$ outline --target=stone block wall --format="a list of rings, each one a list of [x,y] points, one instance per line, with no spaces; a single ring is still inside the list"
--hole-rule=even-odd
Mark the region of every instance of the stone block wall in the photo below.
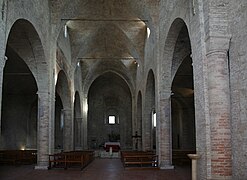
[[[243,179],[247,177],[246,167],[247,163],[246,159],[247,157],[247,150],[246,152],[247,144],[247,110],[246,106],[247,102],[247,43],[247,20],[246,22],[247,14],[247,2],[244,0],[239,0],[235,2],[231,2],[230,16],[231,22],[231,39],[229,53],[229,63],[231,99],[231,114],[232,136],[233,162],[233,179]]]

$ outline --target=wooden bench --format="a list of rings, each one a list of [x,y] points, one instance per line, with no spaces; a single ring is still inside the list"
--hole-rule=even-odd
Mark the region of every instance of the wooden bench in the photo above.
[[[1,150],[0,153],[0,163],[3,164],[21,165],[22,164],[32,164],[36,163],[37,159],[37,150]]]
[[[69,152],[64,152],[51,155],[49,155],[49,164],[48,169],[55,168],[62,168],[66,169],[72,167],[80,167],[81,170],[91,162],[93,161],[94,157],[94,152],[92,151],[71,151]]]
[[[121,159],[125,168],[141,167],[142,168],[158,168],[158,156],[151,152],[137,151],[124,151],[126,152],[121,152]]]

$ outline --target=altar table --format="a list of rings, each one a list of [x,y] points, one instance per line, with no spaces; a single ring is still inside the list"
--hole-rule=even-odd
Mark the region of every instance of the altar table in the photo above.
[[[104,150],[105,148],[106,152],[109,152],[111,146],[112,149],[112,152],[118,152],[120,149],[120,142],[105,142],[104,146]]]

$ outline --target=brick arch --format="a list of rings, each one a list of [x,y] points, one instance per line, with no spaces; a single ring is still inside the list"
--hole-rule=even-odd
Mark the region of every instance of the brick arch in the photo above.
[[[46,59],[42,43],[40,37],[37,32],[34,26],[30,21],[23,19],[17,19],[13,24],[9,32],[7,41],[7,45],[13,49],[25,62],[33,74],[37,82],[38,90],[39,91],[43,92],[47,92],[48,82],[49,78],[48,69],[47,59]]]
[[[68,151],[73,149],[73,121],[72,104],[71,91],[69,82],[67,77],[64,71],[62,70],[60,70],[59,74],[58,72],[58,77],[56,85],[56,92],[61,99],[63,106],[62,112],[64,120],[63,137],[63,141],[62,139],[63,145],[63,150]]]
[[[173,146],[172,148],[174,153],[178,149],[183,150],[188,149],[195,152],[195,124],[194,91],[192,59],[190,58],[191,52],[191,46],[189,33],[186,25],[184,21],[179,22],[179,28],[176,33],[176,38],[174,42],[173,51],[169,60],[172,60],[170,64],[170,72],[171,77],[170,78],[171,82],[170,87],[172,92],[171,101],[171,113],[172,135],[172,142]],[[178,161],[173,154],[173,164],[179,163],[179,159]],[[181,129],[178,132],[177,129]],[[177,144],[177,146],[174,145]]]
[[[184,24],[181,29],[178,36],[175,47],[173,55],[171,70],[171,73],[172,79],[174,78],[175,74],[180,66],[184,60],[185,59],[188,57],[190,58],[191,52],[191,45],[189,33],[187,28],[186,24]]]
[[[180,33],[184,27],[187,31],[187,26],[185,21],[181,18],[177,18],[170,22],[167,34],[165,36],[165,40],[164,45],[162,48],[162,55],[163,59],[160,59],[160,63],[159,88],[159,96],[160,98],[158,104],[160,104],[157,111],[157,125],[159,129],[159,134],[158,139],[159,137],[158,151],[160,155],[159,158],[161,168],[162,167],[166,167],[173,168],[172,163],[172,144],[171,137],[172,139],[171,132],[171,90],[173,77],[178,68],[182,61],[188,54],[187,50],[183,51],[179,51],[179,48],[183,48],[183,46],[179,47],[177,44]],[[176,60],[173,59],[176,58]],[[165,144],[162,143],[165,142]],[[190,42],[190,37],[189,40]]]
[[[168,33],[166,37],[165,44],[163,51],[163,57],[165,57],[166,58],[161,60],[161,64],[162,82],[161,80],[162,87],[166,88],[166,91],[170,91],[170,89],[172,77],[171,78],[172,72],[171,74],[172,69],[174,53],[176,48],[176,43],[180,32],[183,27],[187,25],[185,23],[182,18],[178,18],[174,20],[170,26]]]
[[[133,95],[134,87],[134,83],[132,79],[130,77],[129,79],[128,73],[124,67],[123,66],[125,65],[116,63],[113,66],[109,67],[107,61],[102,62],[104,63],[99,63],[99,64],[94,66],[94,68],[90,71],[95,73],[88,74],[86,78],[85,77],[84,91],[87,95],[89,90],[89,89],[94,80],[98,78],[100,76],[108,72],[111,72],[116,74],[122,78],[127,84],[130,90],[132,97]],[[119,65],[121,66],[118,66]]]
[[[68,79],[64,71],[62,70],[60,70],[59,74],[58,72],[56,87],[56,91],[59,95],[61,98],[63,105],[65,109],[69,108],[70,110],[71,106],[71,95],[69,83]]]
[[[74,70],[74,91],[76,92],[78,92],[76,91],[81,92],[82,82],[82,71],[81,64],[83,63],[77,62],[80,64],[76,65],[76,66]]]

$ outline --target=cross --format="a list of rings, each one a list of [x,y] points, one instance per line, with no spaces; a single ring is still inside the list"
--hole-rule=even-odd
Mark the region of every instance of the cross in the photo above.
[[[140,134],[139,136],[136,130],[135,132],[135,135],[131,137],[135,139],[136,139],[135,148],[137,151],[138,149],[138,138],[141,138]]]

